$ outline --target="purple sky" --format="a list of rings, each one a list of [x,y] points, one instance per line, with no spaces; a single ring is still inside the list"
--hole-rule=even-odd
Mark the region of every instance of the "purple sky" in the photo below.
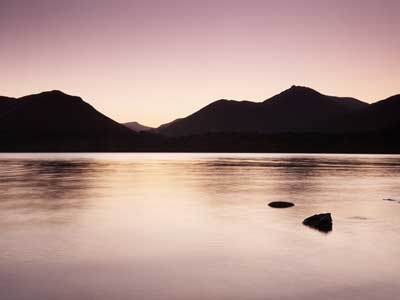
[[[274,1],[242,0],[166,0],[162,1],[148,0],[68,0],[0,0],[0,95],[19,96],[54,89],[81,96],[102,112],[119,121],[138,121],[147,125],[156,126],[191,113],[214,100],[221,98],[261,101],[295,84],[310,86],[324,93],[342,96],[353,96],[370,103],[400,92],[400,0],[330,0],[279,0]]]

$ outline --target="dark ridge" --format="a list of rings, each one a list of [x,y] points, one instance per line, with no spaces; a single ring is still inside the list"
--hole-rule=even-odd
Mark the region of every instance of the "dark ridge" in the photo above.
[[[99,151],[210,152],[262,152],[309,153],[400,153],[400,141],[397,136],[400,129],[400,95],[396,95],[370,105],[352,98],[342,98],[324,95],[310,88],[295,86],[261,103],[221,99],[210,104],[186,118],[179,119],[149,131],[137,133],[105,116],[79,97],[71,96],[56,90],[18,98],[0,97],[0,151],[36,152]]]
[[[96,110],[92,106],[85,102],[79,97],[69,95],[57,90],[27,96],[7,101],[7,108],[2,110],[0,116],[0,136],[41,136],[55,136],[59,137],[64,136],[88,136],[92,137],[96,136],[107,137],[125,136],[132,135],[132,131],[107,117]]]
[[[347,115],[340,119],[335,123],[336,127],[336,132],[356,132],[360,133],[365,132],[387,132],[398,133],[400,128],[400,95],[395,95],[385,99],[374,103],[363,109]]]
[[[158,131],[163,134],[171,136],[177,136],[209,133],[214,132],[256,132],[272,134],[283,133],[318,132],[329,132],[335,130],[335,120],[348,114],[368,107],[368,104],[353,98],[326,96],[310,88],[298,86],[292,86],[291,88],[260,103],[247,101],[219,100],[208,105],[189,116],[159,127]]]

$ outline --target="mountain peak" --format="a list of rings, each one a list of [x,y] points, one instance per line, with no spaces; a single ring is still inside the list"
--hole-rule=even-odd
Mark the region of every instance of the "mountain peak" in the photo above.
[[[56,96],[64,96],[62,97],[68,96],[72,96],[70,95],[69,95],[60,90],[52,90],[48,91],[45,91],[39,94],[41,95]]]
[[[67,94],[59,90],[49,90],[51,91],[46,91],[36,94],[25,96],[18,99],[18,100],[22,100],[39,101],[43,103],[45,102],[49,104],[53,104],[58,103],[56,104],[67,103],[78,103],[85,102],[80,97]]]
[[[288,93],[305,94],[315,94],[322,95],[319,92],[311,88],[304,86],[302,86],[292,85],[290,88],[282,92],[283,93]]]
[[[276,95],[264,101],[264,103],[270,103],[270,101],[274,102],[291,102],[289,103],[295,102],[299,102],[308,101],[311,99],[315,99],[320,98],[326,96],[311,88],[303,86],[292,85],[289,89],[287,89]]]
[[[328,96],[308,87],[292,85],[292,87],[260,103],[247,101],[235,101],[222,99],[211,103],[193,114],[174,123],[165,125],[160,127],[162,133],[169,135],[185,135],[200,134],[212,132],[251,132],[274,133],[301,132],[314,132],[322,130],[329,126],[325,125],[328,119],[336,119],[369,105],[353,98]]]

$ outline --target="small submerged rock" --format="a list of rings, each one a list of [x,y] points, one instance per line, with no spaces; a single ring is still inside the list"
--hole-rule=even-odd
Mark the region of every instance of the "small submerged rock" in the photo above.
[[[284,208],[293,207],[295,204],[291,202],[279,201],[274,201],[276,202],[271,202],[268,204],[270,207],[277,208]]]
[[[323,232],[328,232],[332,230],[332,221],[331,214],[329,213],[324,213],[322,214],[317,214],[307,218],[303,221],[303,224],[307,226],[311,227]]]

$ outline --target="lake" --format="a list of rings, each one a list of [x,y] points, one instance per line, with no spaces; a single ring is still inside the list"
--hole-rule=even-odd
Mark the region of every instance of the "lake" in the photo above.
[[[242,154],[164,154],[160,153],[84,154],[0,154],[0,300],[89,300],[132,299],[149,300],[174,299],[179,300],[342,299],[397,299],[400,291],[400,156],[390,155]],[[332,212],[333,230],[326,234],[302,225],[303,218],[322,212]],[[268,206],[269,201],[294,201],[295,208],[275,209]],[[385,201],[386,197],[397,201]]]

